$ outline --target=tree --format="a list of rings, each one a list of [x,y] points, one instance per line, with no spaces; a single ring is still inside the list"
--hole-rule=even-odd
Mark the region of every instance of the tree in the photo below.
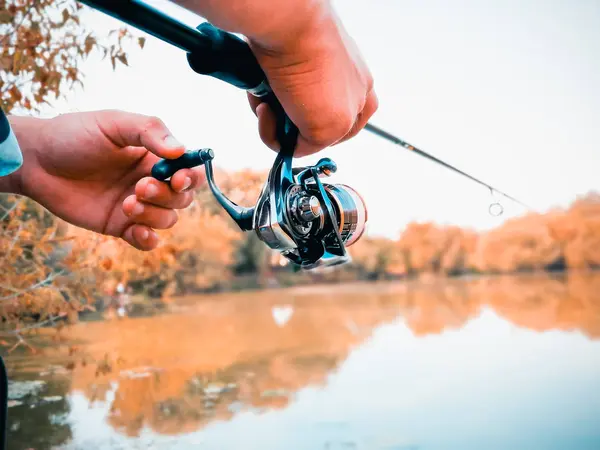
[[[25,331],[64,319],[73,319],[91,300],[90,289],[97,277],[95,266],[85,245],[77,245],[71,237],[65,235],[65,224],[58,220],[47,211],[29,199],[15,196],[0,195],[0,202],[0,307],[0,316],[13,327],[7,332],[17,338],[16,345],[26,343],[22,336]],[[0,98],[2,109],[7,113],[19,110],[29,114],[39,111],[42,104],[48,104],[66,94],[75,85],[83,86],[83,74],[78,67],[93,52],[100,52],[116,67],[117,62],[128,65],[124,45],[135,39],[140,47],[144,47],[144,39],[134,37],[124,28],[111,31],[108,36],[97,36],[80,21],[80,15],[84,8],[81,4],[72,0],[0,0]]]
[[[369,279],[379,279],[387,275],[393,262],[393,256],[395,244],[392,240],[384,238],[378,237],[363,236],[361,239],[348,249],[348,251],[352,258],[353,265],[358,269],[360,276]]]
[[[2,276],[0,283],[0,317],[13,326],[9,333],[17,338],[16,345],[27,343],[23,338],[23,332],[64,319],[71,320],[76,317],[77,312],[85,308],[91,300],[89,282],[93,277],[92,267],[87,260],[85,252],[72,251],[72,243],[70,238],[64,235],[64,227],[54,216],[33,202],[14,196],[5,196],[0,207],[0,272]]]
[[[109,293],[118,282],[129,283],[145,295],[167,300],[171,295],[219,288],[231,281],[233,272],[259,274],[266,264],[266,245],[256,239],[253,233],[243,233],[215,200],[209,188],[205,187],[196,191],[194,203],[184,211],[180,211],[177,225],[172,229],[160,231],[162,245],[151,252],[141,252],[117,239],[98,235],[87,230],[69,227],[69,234],[77,236],[81,251],[92,247],[92,259],[99,261],[99,266],[105,269],[102,275],[97,274],[97,281],[106,286]],[[267,174],[246,170],[228,174],[220,170],[215,170],[216,181],[224,193],[236,203],[249,206],[255,204]]]
[[[109,36],[98,36],[86,27],[80,20],[80,15],[85,7],[80,3],[73,0],[0,0],[0,92],[0,98],[3,110],[8,113],[15,109],[30,111],[39,111],[39,106],[65,95],[75,85],[83,86],[83,74],[78,67],[94,51],[98,51],[111,61],[114,69],[118,62],[128,65],[124,44],[136,39],[142,49],[145,41],[143,37],[136,38],[124,27],[110,32]]]

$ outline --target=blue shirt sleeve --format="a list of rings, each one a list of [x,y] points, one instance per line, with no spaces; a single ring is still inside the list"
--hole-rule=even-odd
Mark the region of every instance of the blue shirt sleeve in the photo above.
[[[23,163],[23,157],[15,135],[12,130],[8,119],[0,107],[0,177],[8,175],[19,169]]]

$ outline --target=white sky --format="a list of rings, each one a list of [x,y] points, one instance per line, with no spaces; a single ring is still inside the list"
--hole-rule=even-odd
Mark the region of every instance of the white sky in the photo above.
[[[553,206],[565,206],[577,196],[600,188],[599,166],[600,116],[600,2],[594,0],[564,1],[552,0],[473,0],[467,1],[415,0],[334,1],[343,22],[360,47],[374,75],[380,106],[372,122],[446,161],[512,195],[541,212]],[[72,93],[67,102],[60,102],[49,113],[113,108],[160,116],[182,142],[191,147],[213,147],[218,165],[231,170],[243,168],[268,169],[275,155],[259,141],[256,120],[246,102],[245,93],[222,82],[195,74],[188,68],[184,53],[150,36],[144,51],[132,50],[129,69],[121,65],[114,73],[109,62],[93,58],[82,67],[86,74],[85,90]],[[363,194],[369,209],[369,233],[394,236],[411,220],[428,220],[484,229],[525,211],[505,200],[505,213],[500,219],[488,215],[490,191],[364,131],[356,138],[296,164],[329,156],[339,164],[335,180],[349,184]],[[100,33],[121,26],[117,21],[98,12],[89,12],[84,20]],[[150,2],[169,11],[193,26],[204,20],[177,8],[170,8],[165,1],[154,0]]]

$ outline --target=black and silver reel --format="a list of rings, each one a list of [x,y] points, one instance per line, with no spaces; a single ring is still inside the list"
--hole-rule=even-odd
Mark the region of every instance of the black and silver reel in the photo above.
[[[323,183],[320,179],[336,172],[337,166],[330,158],[323,158],[314,166],[292,168],[292,156],[283,152],[279,153],[264,185],[256,205],[250,208],[237,205],[225,196],[216,185],[213,174],[212,161],[215,155],[211,149],[188,152],[177,160],[163,160],[154,166],[152,174],[156,179],[165,180],[180,168],[204,164],[208,184],[216,199],[243,231],[254,231],[262,242],[294,263],[305,269],[342,264],[350,260],[346,247],[356,243],[364,233],[368,217],[364,201],[355,190],[345,185]]]

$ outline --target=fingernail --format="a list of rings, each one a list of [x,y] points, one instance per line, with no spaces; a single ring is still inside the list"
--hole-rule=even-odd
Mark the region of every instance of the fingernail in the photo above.
[[[186,177],[184,181],[184,186],[183,184],[182,192],[185,191],[191,186],[192,182],[191,178],[190,177]]]
[[[138,215],[144,212],[144,206],[140,203],[136,203],[132,210],[131,216],[132,215]]]
[[[144,242],[145,241],[148,239],[149,235],[149,231],[146,229],[145,229],[142,231],[141,238]]]
[[[149,199],[155,196],[158,192],[158,187],[155,185],[150,183],[146,188],[145,193],[145,198]]]
[[[180,142],[174,137],[170,135],[164,139],[164,143],[169,147],[174,148],[178,148],[183,147],[183,144]]]

